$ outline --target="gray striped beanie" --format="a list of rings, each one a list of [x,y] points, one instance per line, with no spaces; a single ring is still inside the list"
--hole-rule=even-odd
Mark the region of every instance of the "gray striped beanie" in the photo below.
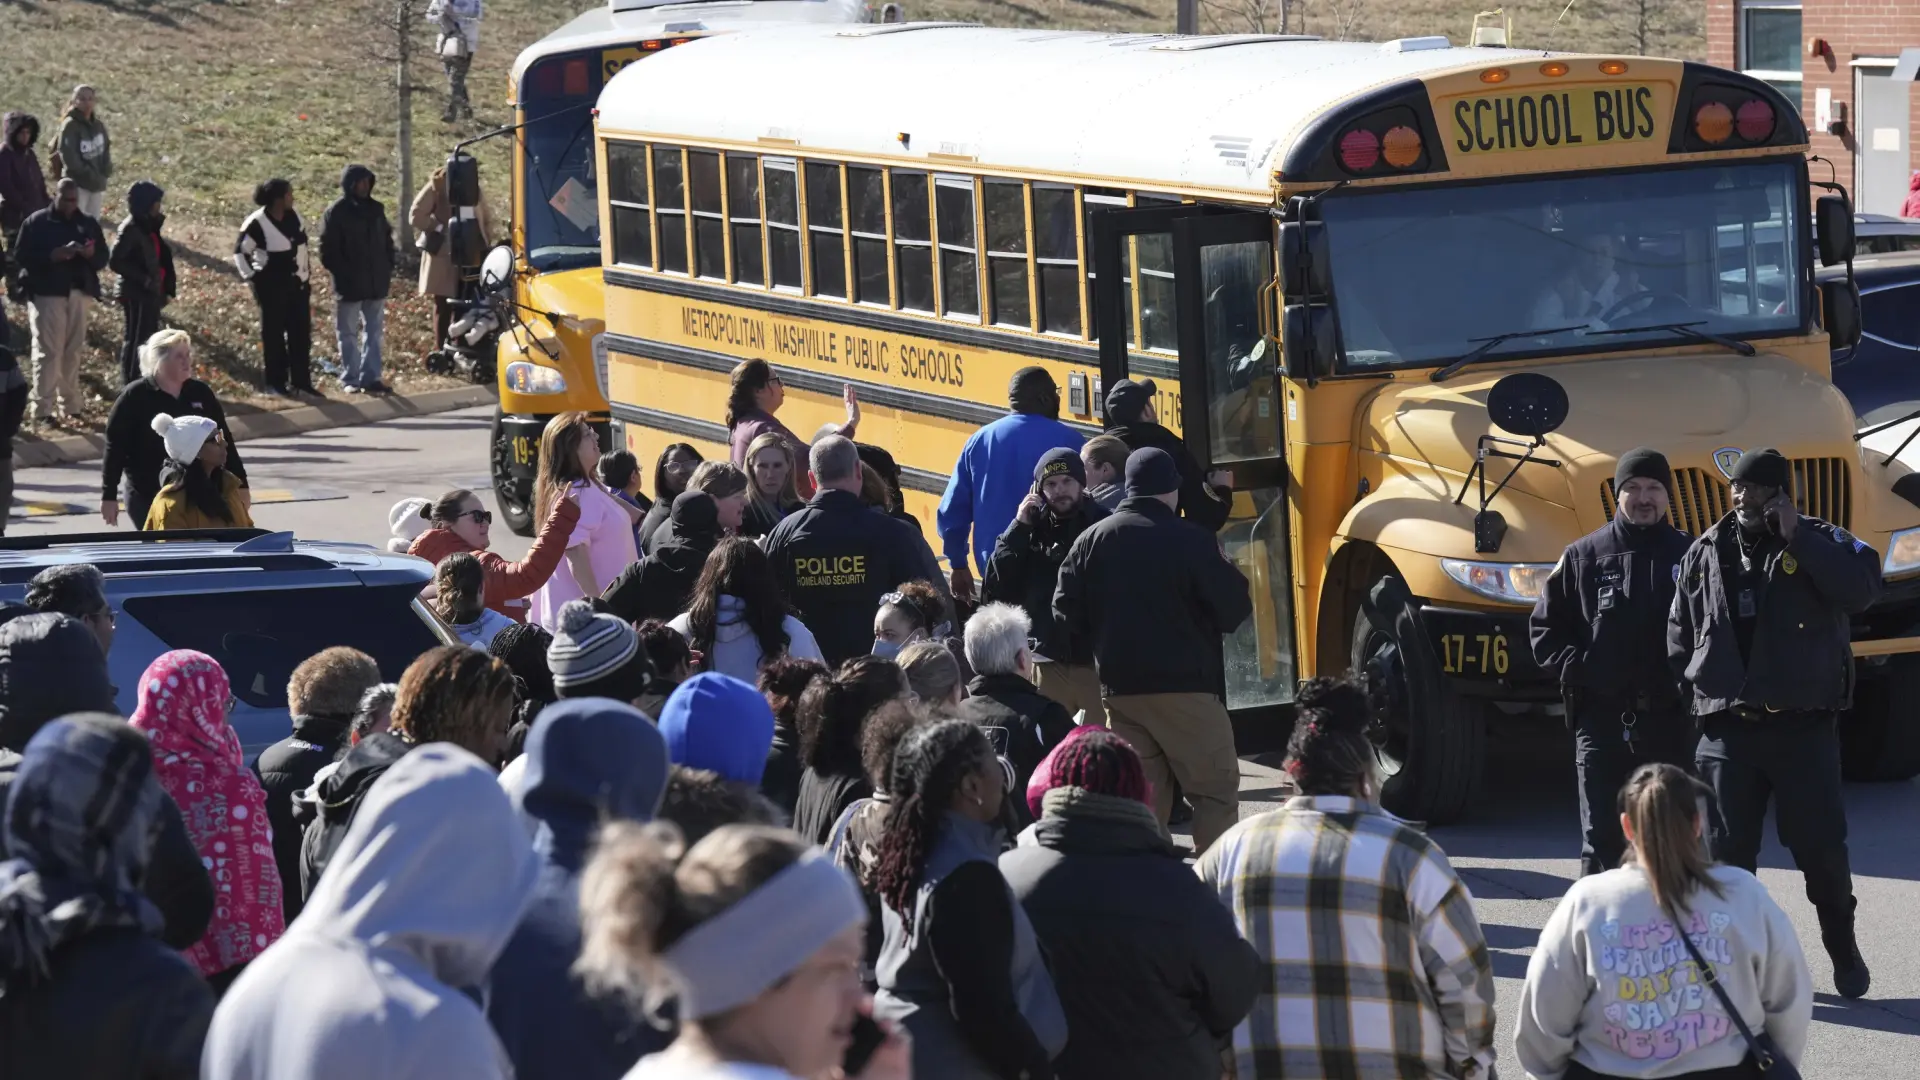
[[[577,599],[562,605],[553,639],[547,650],[547,659],[556,691],[591,683],[619,669],[633,659],[639,649],[639,636],[630,624],[614,615],[597,614],[589,600]]]

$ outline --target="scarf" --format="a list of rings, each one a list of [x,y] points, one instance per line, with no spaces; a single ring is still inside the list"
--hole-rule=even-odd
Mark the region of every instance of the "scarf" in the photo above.
[[[251,960],[283,933],[282,884],[275,864],[264,790],[245,764],[241,743],[226,718],[232,701],[228,676],[213,657],[189,650],[174,650],[155,659],[143,676],[131,725],[150,737],[159,783],[178,804],[191,839],[213,879],[216,892],[215,910],[207,934],[184,954],[203,976],[214,975]]]
[[[161,796],[146,743],[113,716],[78,714],[50,722],[30,741],[9,791],[0,825],[11,859],[0,863],[0,999],[50,978],[52,955],[59,947],[101,930],[126,928],[157,936],[163,925],[162,915],[138,889],[158,826]]]
[[[1096,819],[1149,826],[1157,833],[1160,827],[1151,807],[1136,799],[1097,793],[1084,788],[1067,786],[1054,788],[1046,792],[1042,799],[1043,814],[1068,818]]]

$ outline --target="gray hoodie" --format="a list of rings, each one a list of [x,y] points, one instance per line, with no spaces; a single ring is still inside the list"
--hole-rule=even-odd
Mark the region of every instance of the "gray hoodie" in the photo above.
[[[709,650],[704,670],[730,675],[751,684],[755,684],[764,658],[759,643],[745,617],[745,602],[733,595],[722,595],[719,599],[714,641]],[[789,639],[787,657],[823,661],[816,639],[805,625],[789,614],[784,620],[783,627]],[[683,612],[666,624],[691,643],[692,637],[689,613]]]
[[[215,1014],[203,1057],[202,1080],[417,1080],[510,1078],[512,1068],[474,996],[520,920],[539,873],[527,834],[491,769],[463,749],[432,743],[407,754],[373,785],[347,834],[303,910],[281,939],[259,956],[229,990]]]

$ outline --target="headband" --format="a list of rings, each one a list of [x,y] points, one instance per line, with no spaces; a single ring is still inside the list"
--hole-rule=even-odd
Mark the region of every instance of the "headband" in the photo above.
[[[841,932],[863,923],[868,915],[866,903],[848,873],[816,847],[730,907],[692,929],[665,952],[663,959],[677,976],[679,1018],[685,1020],[715,1016],[749,1002],[788,975]]]

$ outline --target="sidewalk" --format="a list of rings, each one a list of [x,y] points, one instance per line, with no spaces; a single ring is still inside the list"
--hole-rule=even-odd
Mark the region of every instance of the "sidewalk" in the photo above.
[[[331,400],[276,412],[254,411],[228,415],[228,426],[236,442],[368,423],[400,417],[428,415],[494,403],[498,396],[492,387],[471,386],[421,392],[415,395],[361,396],[349,401]],[[91,433],[46,439],[23,433],[14,441],[13,464],[16,469],[92,460],[103,456],[104,434]]]

